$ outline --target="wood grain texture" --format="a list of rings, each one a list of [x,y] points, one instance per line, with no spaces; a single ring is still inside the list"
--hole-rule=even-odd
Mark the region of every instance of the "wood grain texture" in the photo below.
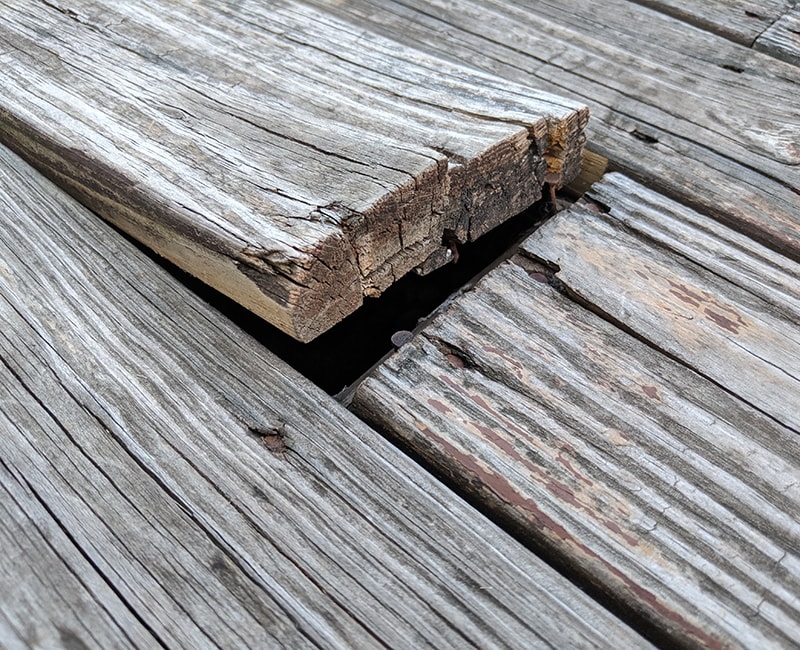
[[[0,611],[0,642],[6,650],[37,648],[95,648],[156,647],[157,641],[141,624],[76,547],[37,498],[35,491],[25,478],[10,471],[5,457],[0,460],[0,545],[4,551],[0,566],[0,589],[2,593],[2,607]],[[0,429],[5,435],[11,426],[4,412],[0,412]],[[3,392],[14,390],[14,383],[6,383],[4,376]],[[0,404],[4,406],[9,402],[3,397]]]
[[[558,268],[557,277],[573,294],[670,355],[678,359],[800,434],[800,266],[734,233],[708,225],[707,219],[619,174],[611,174],[588,194],[599,203],[577,206],[551,220],[526,241],[520,250]]]
[[[353,0],[336,6],[337,15],[384,34],[401,33],[408,43],[435,54],[471,64],[494,74],[586,102],[593,116],[586,132],[593,151],[608,158],[614,167],[644,180],[649,186],[696,207],[794,259],[800,261],[800,148],[800,108],[795,100],[800,79],[797,68],[650,9],[624,0],[578,0],[568,3],[531,0],[524,2],[489,0],[480,3],[410,0]]]
[[[755,49],[760,50],[794,65],[800,66],[800,4],[795,4],[786,14],[782,16],[762,34],[758,38],[754,45]]]
[[[124,628],[131,615],[167,647],[324,647],[613,646],[618,638],[635,647],[645,642],[334,401],[290,369],[187,290],[105,224],[0,147],[0,455],[4,489],[22,482],[37,506],[11,510],[17,528],[56,526],[70,540],[59,559],[76,573],[88,562],[94,571],[83,578],[86,589],[66,592],[70,584],[51,573],[61,590],[26,591],[39,599],[29,615],[45,617],[34,625],[49,629],[79,610]],[[90,601],[104,594],[90,582],[95,574],[131,612],[117,619],[115,601]],[[16,646],[20,628],[4,623],[0,646]],[[36,567],[5,568],[10,555],[3,553],[3,572],[19,575]],[[61,596],[72,609],[46,615]],[[42,549],[30,555],[32,563],[48,553]],[[43,508],[49,519],[35,524]]]
[[[800,643],[800,437],[677,362],[655,351],[555,290],[557,280],[525,257],[517,257],[495,269],[455,301],[359,386],[352,405],[365,419],[393,434],[528,542],[542,546],[578,577],[605,591],[607,598],[636,613],[665,636],[663,647],[785,648]]]
[[[378,295],[396,279],[433,257],[445,263],[442,232],[452,228],[461,240],[474,239],[539,199],[544,181],[561,184],[577,172],[588,114],[580,105],[436,59],[290,2],[268,8],[257,2],[168,2],[153,0],[128,6],[101,0],[59,0],[55,2],[0,2],[0,137],[90,207],[166,257],[302,341],[311,339],[360,306],[364,296]]]
[[[706,0],[700,3],[689,0],[633,0],[639,4],[650,7],[747,46],[752,46],[758,37],[791,7],[793,0]]]

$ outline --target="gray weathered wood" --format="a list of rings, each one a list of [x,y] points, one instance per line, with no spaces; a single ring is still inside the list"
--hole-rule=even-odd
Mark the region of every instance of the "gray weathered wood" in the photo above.
[[[463,1],[415,0],[351,0],[336,6],[337,15],[384,34],[403,34],[408,43],[441,56],[463,61],[514,81],[556,92],[586,102],[593,116],[586,133],[592,150],[610,159],[614,166],[646,180],[648,185],[712,215],[789,256],[800,261],[800,106],[797,102],[798,68],[625,0],[559,2],[487,0],[478,4]]]
[[[348,647],[581,646],[643,645],[644,641],[334,401],[306,381],[187,290],[105,224],[47,182],[7,150],[0,148],[0,455],[4,471],[26,483],[39,506],[21,511],[33,518],[43,509],[70,540],[60,560],[77,572],[88,562],[152,635],[169,647]],[[87,595],[40,590],[30,615],[45,615],[60,593],[75,611]],[[126,618],[115,618],[116,605],[97,601],[93,613],[124,627]],[[0,645],[16,645],[18,630],[5,625]],[[68,617],[64,611],[36,623],[46,628]],[[14,524],[29,530],[31,521]]]
[[[313,11],[299,11],[291,1],[270,8],[254,1],[193,3],[156,0],[129,5],[99,0],[62,0],[52,2],[0,1],[0,137],[92,208],[169,259],[299,339],[308,341],[357,308],[365,296],[377,295],[398,278],[433,257],[443,264],[442,232],[452,228],[461,240],[474,239],[539,198],[544,181],[560,184],[577,173],[587,113],[578,104],[524,88],[431,57]]]
[[[352,405],[367,420],[394,435],[530,543],[544,547],[572,574],[605,592],[607,599],[636,613],[665,635],[664,646],[772,648],[794,647],[800,640],[800,437],[677,362],[657,352],[547,285],[558,282],[541,267],[520,255],[496,268],[456,300],[358,387]]]
[[[3,556],[0,566],[0,591],[2,598],[0,609],[0,642],[6,650],[37,648],[87,648],[157,647],[157,640],[146,630],[87,560],[83,557],[68,537],[38,500],[35,492],[22,476],[12,474],[6,465],[7,459],[3,457],[0,461],[0,540]],[[11,426],[4,412],[0,412],[0,429],[5,435]],[[13,383],[4,381],[3,390],[14,390]],[[0,399],[0,404],[6,405],[6,399]]]
[[[708,223],[706,218],[618,174],[611,174],[588,194],[600,204],[578,205],[547,223],[524,243],[521,250],[558,268],[557,277],[572,293],[653,344],[728,389],[788,427],[800,433],[800,266],[744,238]]]
[[[744,45],[749,46],[792,5],[793,0],[704,0],[700,2],[692,0],[633,0],[639,4],[651,7]]]
[[[757,39],[754,45],[755,48],[792,64],[800,66],[800,3],[796,5],[778,20]]]

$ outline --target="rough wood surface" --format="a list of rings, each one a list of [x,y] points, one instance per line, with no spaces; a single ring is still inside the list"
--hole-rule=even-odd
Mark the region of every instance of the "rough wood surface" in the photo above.
[[[353,406],[365,419],[393,434],[530,543],[541,545],[579,578],[606,592],[607,598],[636,613],[665,635],[663,646],[773,648],[795,647],[800,637],[800,437],[691,370],[635,339],[554,289],[557,280],[525,257],[517,257],[490,272],[365,380],[355,394]]]
[[[800,3],[794,5],[794,7],[778,20],[757,39],[754,45],[755,48],[792,64],[800,66]]]
[[[36,489],[28,483],[25,477],[12,472],[7,465],[8,458],[0,458],[0,547],[4,550],[0,565],[0,592],[3,596],[0,611],[0,642],[5,650],[36,648],[90,648],[157,647],[157,641],[141,624],[93,566],[78,551],[67,536],[37,498]],[[0,408],[9,406],[6,392],[16,389],[14,380],[8,382],[5,365],[0,372],[4,380]],[[5,408],[0,409],[0,429],[5,437],[11,426]]]
[[[7,530],[62,530],[51,538],[60,560],[85,586],[72,592],[55,571],[39,579],[44,589],[25,589],[32,602],[28,628],[3,621],[1,646],[14,648],[28,629],[63,627],[79,635],[94,621],[125,629],[132,639],[143,631],[126,625],[132,614],[160,642],[169,647],[350,647],[579,646],[644,644],[640,638],[335,402],[303,379],[193,295],[102,222],[51,185],[5,149],[0,149],[0,454],[3,483],[22,507],[3,502],[14,520]],[[2,553],[3,575],[23,575],[52,553],[30,548],[30,565],[7,567],[12,558],[23,562],[27,554]],[[86,612],[85,622],[64,627],[69,611]],[[108,647],[100,627],[95,640],[81,636],[88,647]],[[64,598],[71,609],[47,613]],[[132,612],[117,618],[118,599]],[[59,592],[45,588],[57,580]],[[17,545],[28,543],[13,532]],[[117,598],[104,599],[109,587]]]
[[[633,0],[639,4],[648,6],[739,43],[749,46],[786,11],[791,7],[793,0],[704,0],[700,2],[689,0]]]
[[[444,57],[466,62],[509,79],[587,102],[593,116],[586,133],[592,150],[610,159],[612,165],[646,181],[648,185],[706,212],[795,259],[800,261],[800,104],[796,101],[799,78],[798,68],[626,0],[578,0],[571,2],[485,0],[478,5],[462,0],[350,0],[335,7],[339,15],[378,32],[403,34],[408,43]]]
[[[713,222],[617,173],[594,186],[588,197],[598,203],[575,206],[548,222],[523,244],[522,251],[558,268],[557,278],[575,295],[657,347],[683,362],[800,434],[800,266]]]
[[[272,8],[255,1],[173,2],[154,0],[128,5],[100,0],[60,0],[56,2],[0,1],[0,137],[93,209],[174,262],[299,339],[312,339],[413,268],[447,261],[442,232],[449,228],[461,241],[475,238],[539,199],[544,181],[559,185],[577,173],[587,113],[579,104],[515,85],[418,52],[289,1]]]

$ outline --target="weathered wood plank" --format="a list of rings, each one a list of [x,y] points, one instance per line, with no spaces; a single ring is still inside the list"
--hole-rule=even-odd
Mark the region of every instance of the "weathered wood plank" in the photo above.
[[[97,0],[60,0],[54,3],[0,2],[0,137],[95,210],[172,261],[301,340],[310,340],[359,306],[365,295],[376,295],[401,276],[433,257],[445,263],[442,232],[450,228],[461,240],[474,239],[538,199],[545,180],[559,185],[577,172],[587,113],[578,104],[524,88],[433,58],[315,12],[300,12],[291,1],[269,9],[258,2],[209,1],[200,12],[195,3],[152,1],[128,5]]]
[[[353,405],[364,418],[396,436],[526,540],[547,549],[566,568],[667,635],[663,646],[789,648],[800,642],[800,438],[719,387],[620,330],[547,285],[558,282],[527,258],[517,257],[490,272],[365,380],[357,389]]]
[[[0,612],[0,642],[6,650],[29,648],[93,648],[156,647],[158,642],[142,625],[75,546],[37,499],[24,477],[12,475],[5,463],[7,458],[0,460],[0,546],[3,550],[3,558],[0,564],[0,591],[3,597]],[[0,430],[5,434],[12,426],[4,412],[0,411]],[[3,391],[12,390],[14,385],[3,382]]]
[[[403,34],[407,42],[438,55],[470,63],[502,77],[585,101],[593,116],[587,131],[592,150],[608,158],[614,166],[646,181],[648,185],[696,207],[796,260],[800,260],[800,148],[800,108],[795,100],[798,81],[797,68],[644,7],[620,0],[561,2],[488,0],[481,3],[409,0],[396,1],[354,0],[335,6],[336,14],[376,31]]]
[[[700,215],[649,190],[619,174],[611,174],[588,194],[600,204],[575,206],[547,223],[523,244],[522,251],[558,268],[557,277],[572,293],[664,351],[683,362],[800,434],[800,266],[732,233],[721,233]]]
[[[792,64],[800,66],[800,4],[796,4],[759,37],[754,44],[755,49],[762,51]]]
[[[792,4],[793,0],[705,0],[701,3],[690,0],[633,0],[639,4],[650,7],[747,46],[752,46],[755,40],[780,17]]]
[[[8,471],[28,482],[37,499],[80,552],[153,635],[168,647],[437,646],[606,646],[645,642],[329,397],[320,392],[201,301],[96,217],[60,192],[5,149],[0,149],[0,457]],[[37,592],[44,605],[54,600],[49,592]]]

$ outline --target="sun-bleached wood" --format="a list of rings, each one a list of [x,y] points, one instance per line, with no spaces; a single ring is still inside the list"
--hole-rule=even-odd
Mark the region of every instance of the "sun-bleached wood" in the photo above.
[[[794,65],[800,66],[800,3],[798,3],[755,40],[754,48],[760,50]]]
[[[36,602],[3,605],[0,645],[13,648],[26,643],[26,631],[62,628],[89,647],[118,647],[112,632],[130,634],[131,645],[149,646],[144,630],[127,624],[132,616],[166,647],[422,647],[546,645],[574,647],[645,645],[644,641],[333,400],[306,381],[175,280],[102,221],[60,191],[6,149],[0,148],[0,483],[18,505],[3,502],[15,543],[3,549],[1,573],[26,580],[27,573],[55,567],[12,591]],[[27,550],[26,534],[35,527],[58,547]],[[14,624],[27,614],[27,628]]]
[[[797,68],[666,15],[624,0],[579,0],[569,3],[541,0],[486,0],[477,4],[461,0],[350,0],[327,9],[361,26],[388,34],[402,34],[406,43],[443,57],[465,62],[508,79],[587,102],[593,116],[586,131],[591,150],[609,159],[612,166],[646,181],[652,187],[697,208],[800,261],[800,105],[796,100],[800,74]]]
[[[557,268],[557,278],[574,294],[659,349],[680,360],[796,432],[800,432],[800,265],[697,213],[646,188],[620,174],[610,174],[587,194],[590,202],[576,206],[549,221],[523,244],[522,251]]]
[[[699,2],[688,0],[633,0],[639,4],[648,6],[744,45],[749,46],[785,12],[791,7],[793,0],[706,0]]]
[[[25,477],[14,473],[7,464],[10,460],[4,456],[0,461],[0,546],[4,550],[0,564],[0,591],[3,601],[0,616],[0,643],[5,650],[36,648],[92,648],[156,647],[158,642],[144,627],[93,566],[82,555],[37,498],[36,491],[42,489],[43,485],[30,486]],[[4,381],[0,401],[0,429],[6,437],[13,426],[8,418],[10,401],[8,395],[16,388],[14,381],[7,381],[4,365],[0,373]]]
[[[520,255],[496,268],[467,291],[360,384],[352,405],[363,418],[393,435],[529,543],[545,549],[566,570],[657,630],[664,647],[781,648],[800,644],[800,437],[708,380],[623,331],[554,288],[563,286],[545,267]],[[607,280],[609,291],[617,291],[635,309],[637,299]],[[800,404],[800,390],[792,401]]]
[[[276,7],[253,1],[173,2],[154,0],[132,4],[95,0],[21,1],[0,1],[0,138],[94,210],[181,267],[302,341],[312,339],[409,271],[447,262],[442,232],[450,229],[462,241],[475,239],[539,199],[544,182],[561,185],[578,171],[587,113],[581,105],[451,64],[288,1]]]

